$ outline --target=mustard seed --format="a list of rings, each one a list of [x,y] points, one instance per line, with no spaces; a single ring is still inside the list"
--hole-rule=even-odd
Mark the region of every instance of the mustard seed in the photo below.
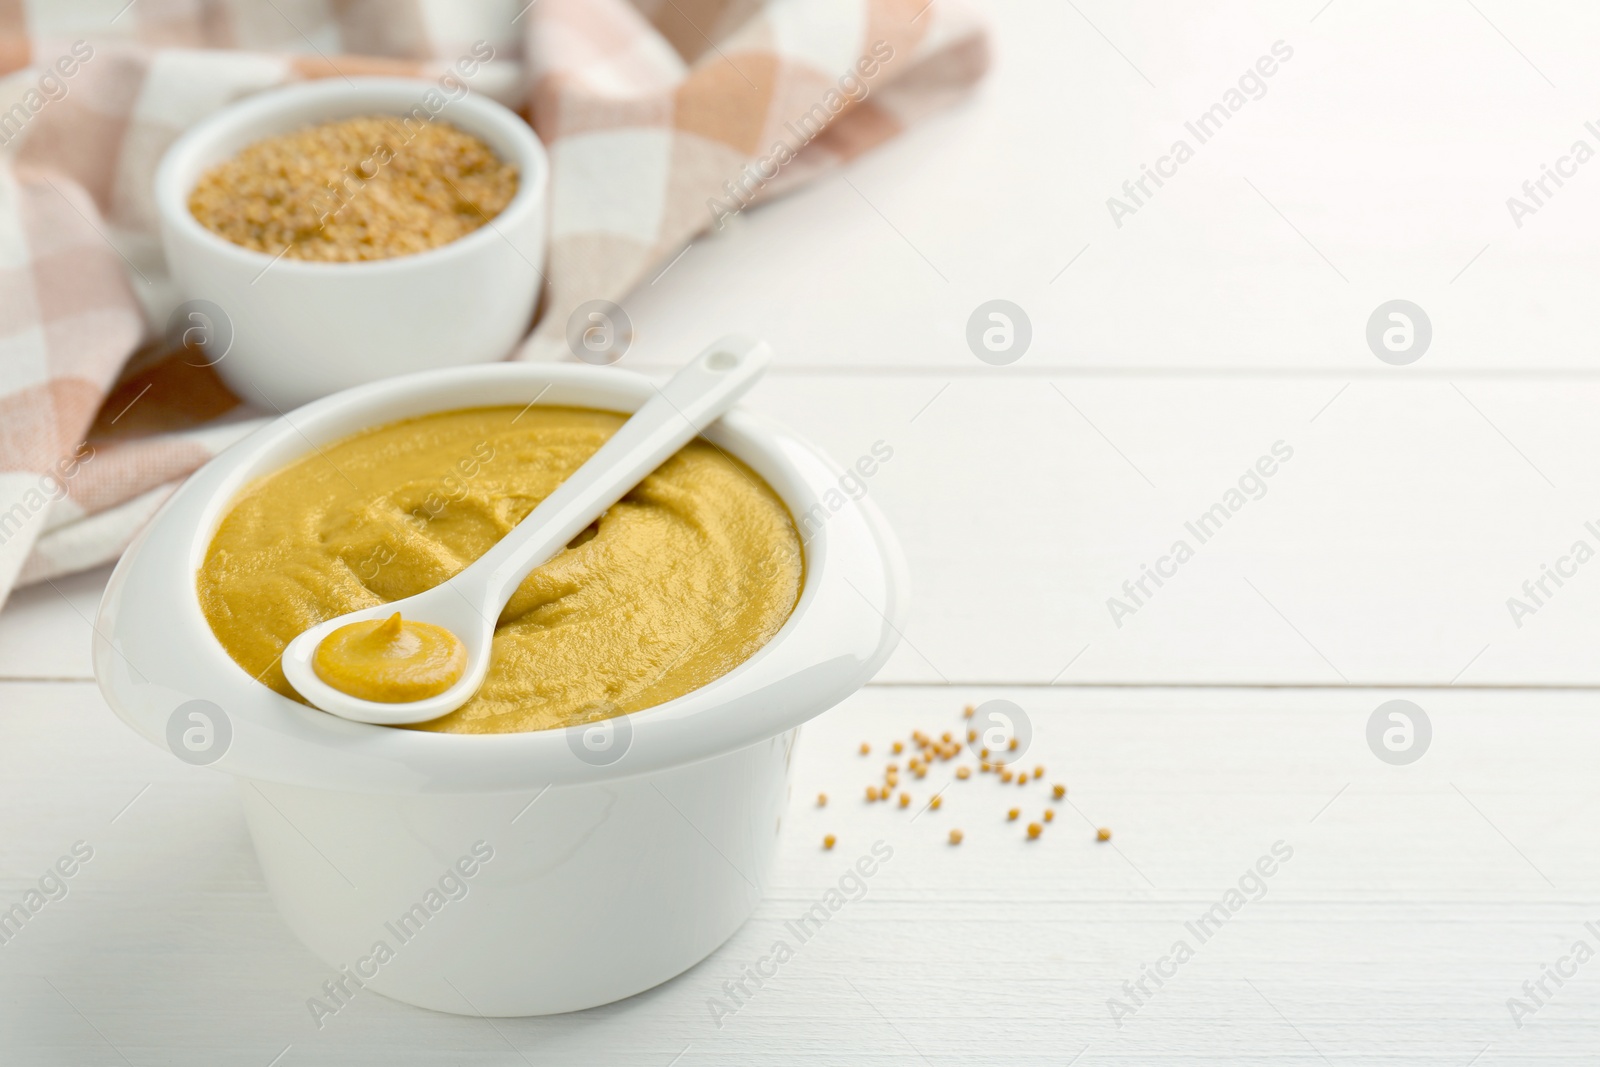
[[[451,242],[477,230],[507,207],[520,183],[517,168],[500,160],[486,143],[444,121],[423,122],[395,116],[367,115],[311,126],[256,142],[202,174],[188,198],[189,211],[201,225],[236,245],[266,254],[313,261],[342,262],[374,260],[419,253]]]

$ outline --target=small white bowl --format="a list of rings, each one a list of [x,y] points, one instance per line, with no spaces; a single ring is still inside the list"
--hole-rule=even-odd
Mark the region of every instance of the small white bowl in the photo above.
[[[111,708],[138,733],[184,760],[235,774],[265,879],[287,924],[321,959],[379,992],[416,1005],[459,1014],[528,1015],[578,1010],[632,995],[679,974],[712,952],[750,915],[765,884],[787,800],[789,755],[798,725],[842,700],[871,678],[893,649],[906,615],[904,561],[881,516],[866,498],[848,501],[838,490],[840,470],[813,447],[766,419],[735,408],[704,435],[751,467],[780,495],[806,535],[803,590],[792,616],[768,644],[730,673],[674,701],[585,728],[480,736],[404,730],[346,721],[289,700],[257,682],[230,658],[210,630],[198,603],[195,578],[213,534],[242,487],[354,431],[408,417],[464,407],[532,403],[634,411],[655,392],[648,378],[610,368],[543,364],[497,364],[383,381],[319,401],[265,426],[206,465],[183,485],[120,560],[100,606],[94,649],[95,674]],[[460,901],[440,889],[442,876],[462,857],[475,870]],[[380,940],[395,956],[379,966],[372,955]],[[471,854],[478,842],[493,858],[481,864]],[[395,926],[408,913],[423,929]]]
[[[212,324],[219,347],[228,349],[214,365],[225,382],[244,399],[284,410],[358,384],[422,370],[504,359],[527,330],[541,285],[545,253],[548,163],[544,148],[530,126],[509,109],[477,93],[446,99],[436,84],[417,78],[327,79],[263,93],[226,108],[190,129],[167,150],[156,173],[154,191],[166,259],[184,301],[209,301],[227,317],[225,324]],[[189,211],[188,198],[202,173],[253,143],[310,125],[368,114],[407,114],[431,93],[447,100],[434,116],[480,138],[519,171],[519,188],[508,206],[485,225],[455,241],[421,253],[374,261],[327,263],[272,256],[238,246],[202,226]]]

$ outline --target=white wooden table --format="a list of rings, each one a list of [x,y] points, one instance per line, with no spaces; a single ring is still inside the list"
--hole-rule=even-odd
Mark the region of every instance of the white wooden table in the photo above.
[[[272,911],[230,784],[139,742],[110,716],[89,675],[87,630],[104,571],[18,593],[0,617],[0,905],[15,900],[79,840],[95,855],[0,955],[0,1063],[24,1065],[597,1064],[1580,1064],[1600,1050],[1600,962],[1562,963],[1579,939],[1600,953],[1600,785],[1600,561],[1581,566],[1517,625],[1506,603],[1600,524],[1598,163],[1578,168],[1519,229],[1504,202],[1583,137],[1593,145],[1600,17],[1576,4],[1303,2],[1211,5],[994,0],[999,66],[979,97],[854,166],[699,243],[627,303],[642,339],[632,365],[663,371],[714,333],[742,329],[772,339],[782,363],[752,399],[849,462],[883,440],[895,453],[867,487],[899,531],[911,560],[917,605],[903,645],[873,685],[803,730],[781,859],[755,918],[706,963],[651,993],[583,1014],[491,1022],[426,1013],[368,994],[317,1030],[305,1005],[327,975]],[[1044,809],[1043,783],[956,782],[925,815],[860,800],[892,737],[957,727],[963,703],[1012,699],[1031,717],[1034,760],[1072,789],[1039,842],[1027,842],[1004,808]],[[877,840],[895,851],[866,889],[719,1027],[709,1005]],[[1294,57],[1118,229],[1105,206],[1280,39]],[[1118,626],[1108,604],[1280,440],[1294,450],[1271,480]],[[1032,347],[1008,367],[979,362],[963,336],[973,308],[996,297],[1021,305],[1032,322]],[[1374,308],[1399,297],[1427,310],[1434,341],[1413,366],[1380,363],[1364,338]],[[1368,749],[1368,717],[1395,697],[1425,708],[1433,740],[1417,762],[1391,766]],[[1189,928],[1280,843],[1289,858],[1203,940]]]

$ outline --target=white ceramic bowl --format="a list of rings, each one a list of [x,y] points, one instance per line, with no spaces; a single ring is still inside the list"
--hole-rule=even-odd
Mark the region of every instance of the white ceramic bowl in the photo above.
[[[906,611],[904,561],[881,517],[866,498],[841,504],[840,471],[809,444],[764,418],[735,409],[704,435],[762,475],[806,531],[804,588],[793,614],[772,641],[736,670],[678,700],[582,729],[474,736],[393,729],[346,721],[286,699],[254,680],[227,656],[200,612],[194,579],[219,522],[243,486],[348,433],[403,417],[476,405],[540,403],[635,411],[654,391],[648,379],[615,369],[568,365],[499,364],[382,381],[313,403],[255,432],[193,475],[146,528],[117,566],[101,604],[94,647],[95,674],[112,709],[137,732],[183,759],[235,774],[263,872],[285,920],[314,953],[371,988],[409,1003],[461,1014],[524,1015],[577,1010],[629,996],[678,974],[709,954],[745,920],[762,894],[787,798],[789,757],[797,726],[855,692],[881,665],[896,643]],[[441,878],[463,857],[475,873],[441,889]],[[381,940],[395,957],[380,964],[373,955]],[[486,864],[472,858],[477,843],[494,854]]]
[[[226,316],[226,324],[211,324],[224,355],[214,365],[224,380],[240,397],[281,411],[348,387],[420,370],[502,360],[526,332],[541,285],[545,251],[548,162],[541,142],[528,124],[502,105],[475,93],[447,100],[434,116],[480,138],[520,172],[518,191],[508,206],[489,223],[455,241],[421,253],[376,261],[329,263],[274,257],[238,246],[202,226],[188,210],[187,199],[202,173],[256,141],[318,123],[368,114],[407,114],[439,86],[429,81],[398,78],[332,79],[266,92],[229,106],[190,129],[168,149],[157,171],[154,190],[166,260],[184,301],[208,301]]]

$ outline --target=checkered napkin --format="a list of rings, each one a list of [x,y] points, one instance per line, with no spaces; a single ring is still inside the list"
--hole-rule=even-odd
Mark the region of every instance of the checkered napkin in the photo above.
[[[85,0],[0,0],[0,483],[0,603],[13,587],[111,561],[188,473],[262,422],[197,359],[164,341],[166,319],[179,300],[162,263],[150,183],[161,153],[185,128],[240,97],[296,80],[381,74],[457,80],[527,115],[551,151],[551,240],[542,318],[517,358],[563,358],[565,324],[574,307],[593,299],[617,300],[693,236],[739,210],[881,143],[921,115],[959,98],[983,75],[989,56],[982,26],[953,0],[537,0],[209,0],[132,0],[124,7]]]

